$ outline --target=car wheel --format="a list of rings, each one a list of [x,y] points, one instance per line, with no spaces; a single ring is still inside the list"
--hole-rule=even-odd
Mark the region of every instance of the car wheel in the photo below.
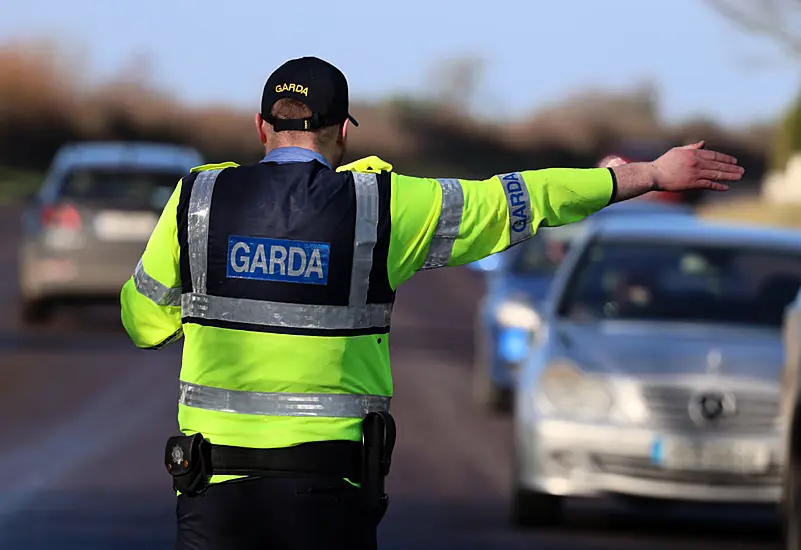
[[[512,392],[508,389],[499,387],[491,378],[489,372],[489,368],[484,361],[485,357],[483,339],[477,330],[475,338],[476,343],[474,355],[474,360],[472,382],[474,399],[479,406],[494,412],[509,412],[512,407]]]
[[[21,307],[21,313],[22,321],[28,325],[36,325],[46,323],[53,316],[54,305],[51,301],[43,299],[37,299],[33,300],[23,300]]]
[[[523,528],[540,527],[552,527],[560,524],[563,517],[563,497],[517,487],[514,492],[512,506],[512,522],[514,526]]]
[[[786,469],[784,480],[784,508],[783,512],[784,542],[785,550],[801,550],[801,479],[799,479],[799,464],[791,462]]]

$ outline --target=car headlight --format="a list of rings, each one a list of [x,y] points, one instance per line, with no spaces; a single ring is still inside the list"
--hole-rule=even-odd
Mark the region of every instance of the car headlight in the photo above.
[[[575,419],[591,421],[609,419],[613,405],[613,398],[606,381],[602,378],[584,373],[579,367],[566,360],[558,360],[551,363],[545,370],[540,379],[540,393],[537,399],[537,405],[541,412]]]
[[[614,381],[614,407],[612,415],[612,419],[619,422],[639,424],[648,420],[650,413],[647,405],[641,391],[640,386],[630,379],[623,379]]]
[[[498,323],[505,327],[524,329],[534,331],[538,329],[541,323],[541,319],[539,315],[531,306],[519,301],[510,300],[501,304],[497,311],[496,316]]]

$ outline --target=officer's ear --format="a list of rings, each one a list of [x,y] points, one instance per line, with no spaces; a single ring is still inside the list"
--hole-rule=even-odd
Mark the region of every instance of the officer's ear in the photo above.
[[[344,145],[347,141],[347,134],[349,126],[349,121],[347,118],[341,125],[338,131],[337,142]]]
[[[255,122],[260,141],[263,145],[267,145],[267,137],[266,133],[264,129],[264,125],[265,123],[260,113],[255,114]]]

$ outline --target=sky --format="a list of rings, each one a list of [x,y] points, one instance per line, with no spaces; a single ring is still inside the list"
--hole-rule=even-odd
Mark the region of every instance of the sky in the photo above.
[[[712,11],[700,0],[405,0],[394,2],[374,0],[298,0],[286,4],[265,0],[0,0],[0,43],[22,39],[49,38],[63,44],[64,53],[83,52],[89,56],[90,79],[101,79],[120,74],[137,55],[148,58],[153,84],[191,104],[222,103],[257,111],[263,84],[270,72],[287,59],[313,54],[337,65],[348,77],[352,98],[370,100],[401,93],[424,97],[438,89],[436,66],[448,57],[481,56],[485,68],[477,98],[492,105],[492,117],[518,117],[590,88],[620,90],[650,81],[657,85],[663,117],[672,123],[701,115],[731,126],[768,120],[782,112],[801,88],[801,72],[769,41],[744,34]]]

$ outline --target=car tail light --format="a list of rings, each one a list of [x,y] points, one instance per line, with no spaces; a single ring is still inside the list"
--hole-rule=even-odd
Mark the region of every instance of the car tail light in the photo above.
[[[653,199],[659,201],[671,203],[678,203],[682,202],[682,193],[678,192],[662,192],[658,191],[652,193],[654,194]]]
[[[76,208],[71,205],[61,205],[57,206],[47,206],[42,210],[41,217],[42,224],[46,226],[54,226],[67,229],[79,230],[82,226],[82,220],[80,215]]]

